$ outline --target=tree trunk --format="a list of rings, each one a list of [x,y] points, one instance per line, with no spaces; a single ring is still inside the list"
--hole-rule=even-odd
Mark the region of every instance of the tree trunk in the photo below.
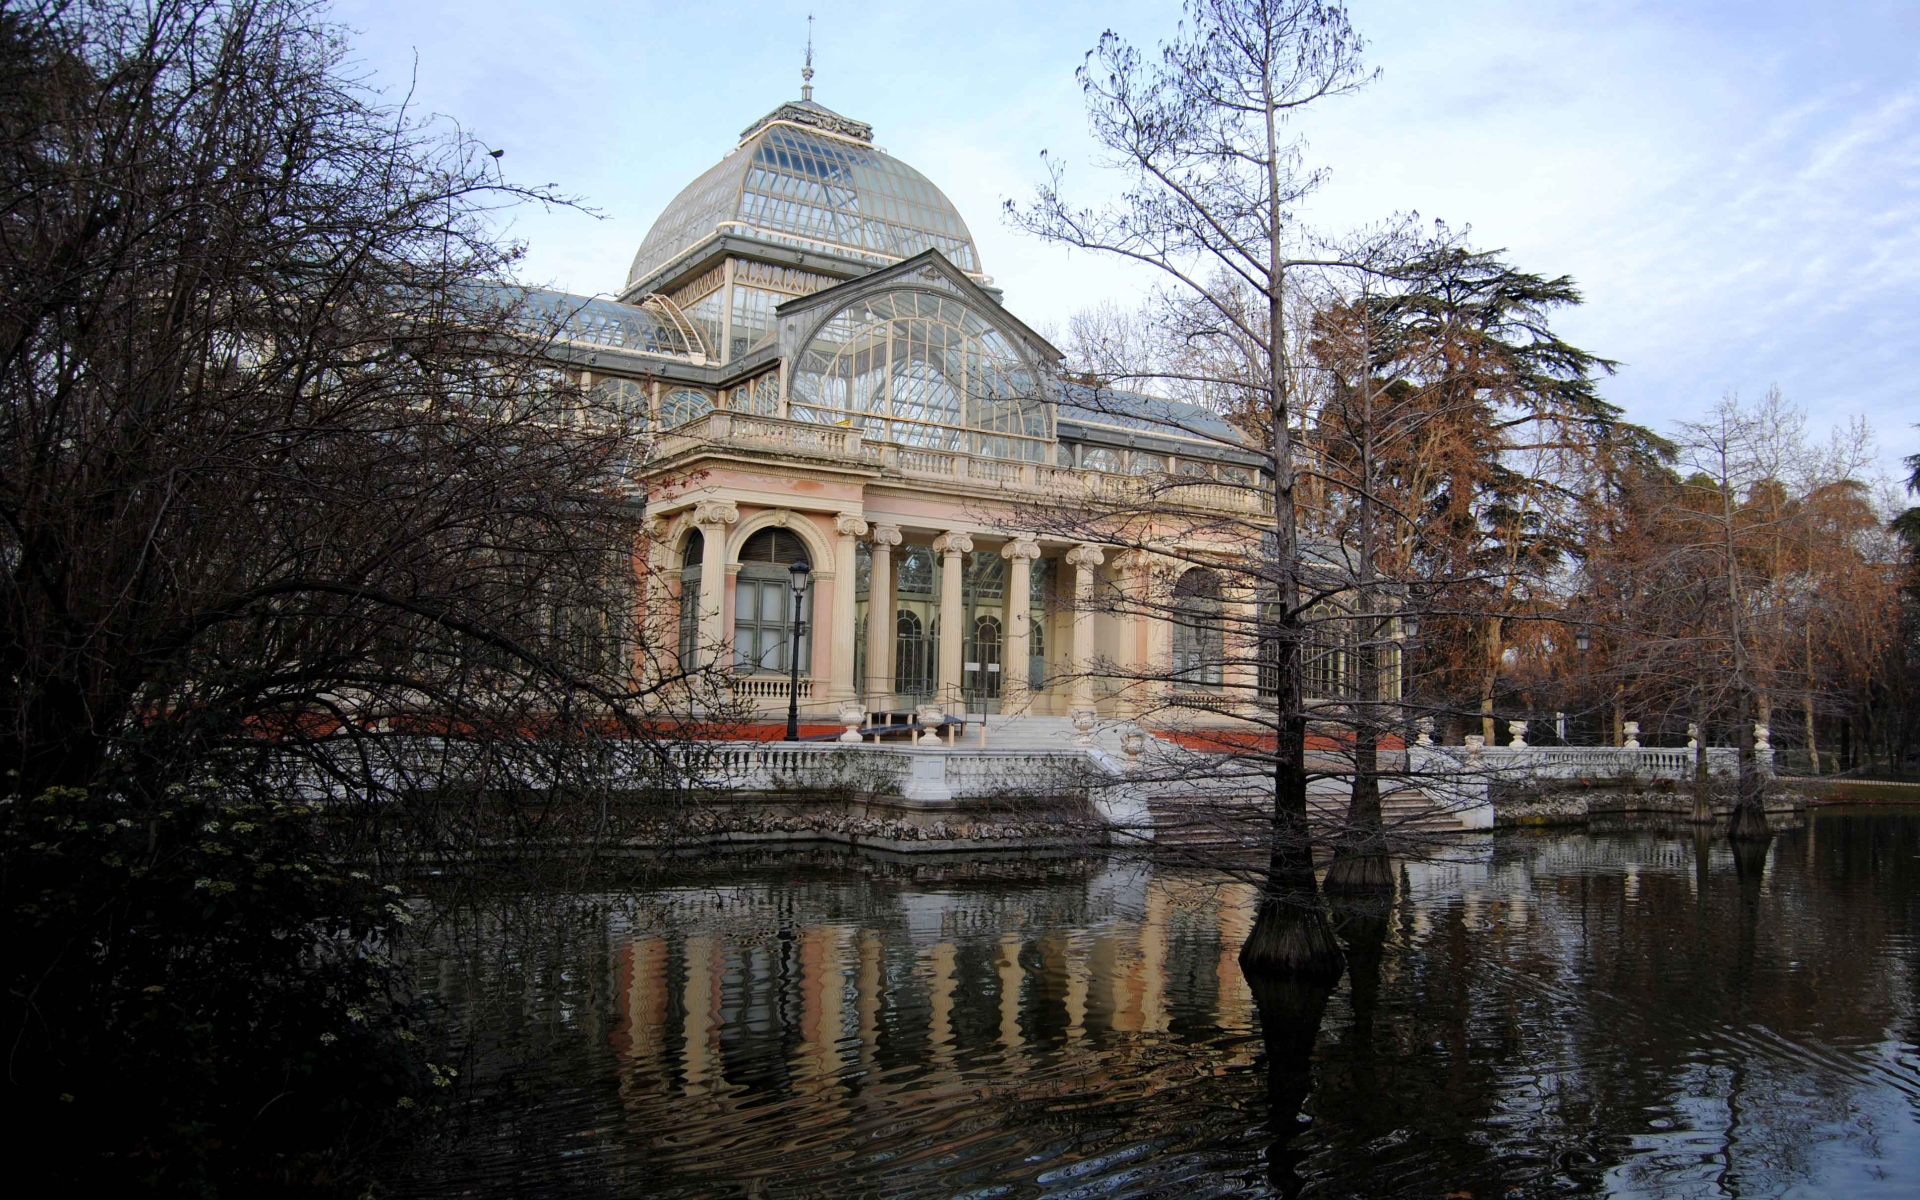
[[[1695,723],[1698,730],[1694,759],[1693,804],[1690,822],[1696,825],[1710,825],[1714,819],[1710,796],[1708,743],[1708,723],[1703,719]]]
[[[1805,626],[1805,653],[1806,687],[1803,694],[1803,705],[1806,739],[1812,774],[1817,778],[1821,773],[1820,759],[1816,736],[1816,728],[1814,708],[1814,679],[1812,637],[1812,621]]]
[[[1765,841],[1771,837],[1764,809],[1764,780],[1760,774],[1752,733],[1754,706],[1754,698],[1751,692],[1743,691],[1740,698],[1739,719],[1735,732],[1738,749],[1738,771],[1734,809],[1729,822],[1728,837],[1736,841]]]
[[[1378,768],[1378,732],[1382,715],[1379,645],[1384,623],[1375,617],[1375,566],[1373,389],[1369,354],[1359,430],[1357,526],[1357,669],[1352,785],[1345,828],[1324,882],[1329,895],[1391,893],[1394,883],[1383,823]]]
[[[1245,974],[1310,981],[1338,979],[1344,962],[1320,905],[1307,812],[1306,720],[1304,702],[1298,538],[1286,335],[1284,233],[1280,172],[1279,119],[1270,99],[1266,112],[1267,163],[1268,324],[1266,334],[1276,550],[1282,669],[1274,766],[1274,801],[1269,868],[1259,913],[1238,958]]]
[[[1502,619],[1496,616],[1488,618],[1485,640],[1486,666],[1482,682],[1480,699],[1481,731],[1487,746],[1498,745],[1494,708],[1494,699],[1502,652]]]

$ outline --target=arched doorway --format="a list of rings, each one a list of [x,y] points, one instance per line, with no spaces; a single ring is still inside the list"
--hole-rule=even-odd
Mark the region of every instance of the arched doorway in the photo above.
[[[935,685],[934,639],[928,635],[920,617],[912,610],[903,608],[897,612],[895,655],[896,673],[894,690],[899,699],[916,702],[925,701],[932,697]]]
[[[988,614],[980,614],[975,617],[969,629],[963,654],[963,686],[966,690],[969,710],[989,711],[996,706],[1002,692],[1002,625],[999,618]]]

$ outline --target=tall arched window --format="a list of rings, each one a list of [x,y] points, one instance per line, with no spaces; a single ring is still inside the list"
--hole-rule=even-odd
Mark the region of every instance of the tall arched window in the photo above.
[[[1283,643],[1281,636],[1282,606],[1271,598],[1261,601],[1259,608],[1257,688],[1261,700],[1277,700],[1281,698],[1284,680]]]
[[[680,581],[679,625],[679,653],[684,669],[694,664],[697,646],[702,583],[701,569],[704,553],[704,537],[697,529],[690,534],[683,551]]]
[[[913,611],[903,609],[898,612],[896,619],[896,666],[895,693],[904,698],[926,698],[932,695],[934,688],[934,642],[926,633],[920,619]]]
[[[1193,568],[1184,573],[1176,583],[1174,598],[1174,677],[1181,685],[1217,688],[1221,685],[1224,656],[1224,633],[1220,584],[1214,573],[1203,568]]]
[[[1308,699],[1332,700],[1345,698],[1348,690],[1348,633],[1346,621],[1330,606],[1320,605],[1306,611],[1301,642],[1304,693]]]
[[[794,562],[811,562],[805,544],[794,533],[778,528],[758,531],[742,546],[740,570],[736,583],[734,632],[735,670],[741,673],[787,673],[790,669],[789,653],[796,653],[802,674],[810,670],[810,636],[793,637],[794,604],[790,567]],[[802,620],[807,619],[811,601],[810,591],[802,610]]]

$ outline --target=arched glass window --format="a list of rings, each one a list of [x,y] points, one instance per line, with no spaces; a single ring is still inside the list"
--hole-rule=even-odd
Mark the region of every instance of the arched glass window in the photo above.
[[[692,666],[697,647],[701,590],[701,566],[704,554],[704,537],[697,528],[689,536],[682,553],[680,583],[679,626],[678,632],[679,652],[684,668]]]
[[[661,398],[659,428],[666,429],[676,427],[705,415],[713,410],[712,398],[704,392],[685,388],[677,388],[667,393]]]
[[[793,637],[794,604],[789,566],[798,561],[812,562],[803,541],[788,530],[773,528],[754,533],[742,548],[740,571],[736,582],[734,634],[735,672],[784,674],[790,670],[789,653],[797,652],[801,673],[810,670],[810,636]],[[802,607],[801,620],[807,620],[812,598],[810,588]]]
[[[1184,573],[1175,585],[1174,604],[1175,624],[1173,642],[1175,679],[1183,685],[1215,688],[1221,685],[1224,656],[1224,633],[1220,584],[1214,573],[1203,568],[1193,568]]]
[[[904,288],[860,300],[827,320],[798,358],[790,387],[790,415],[795,419],[831,424],[860,423],[869,439],[1042,462],[1052,430],[1052,413],[1039,376],[1029,369],[1007,336],[957,297]]]
[[[1306,611],[1302,634],[1303,688],[1307,698],[1326,700],[1343,698],[1347,691],[1347,625],[1331,607],[1320,605]]]
[[[1276,700],[1280,698],[1284,681],[1283,668],[1282,641],[1280,635],[1280,626],[1283,610],[1279,603],[1270,599],[1262,602],[1259,608],[1258,659],[1257,689],[1259,697],[1264,700]]]
[[[1118,473],[1121,469],[1121,456],[1118,451],[1096,447],[1084,447],[1082,453],[1082,465],[1084,469],[1103,472]]]
[[[762,374],[747,384],[732,390],[728,397],[728,407],[734,411],[765,416],[777,416],[779,407],[778,371]]]
[[[634,380],[610,378],[601,380],[594,385],[589,397],[589,408],[593,416],[605,419],[617,418],[632,421],[643,421],[648,407],[647,394],[644,386]]]

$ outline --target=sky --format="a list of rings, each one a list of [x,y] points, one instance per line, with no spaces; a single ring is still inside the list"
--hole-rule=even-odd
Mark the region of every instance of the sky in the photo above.
[[[1879,434],[1879,468],[1904,477],[1900,458],[1920,451],[1920,405],[1908,391],[1920,351],[1920,4],[1853,0],[1660,3],[1350,0],[1350,14],[1381,77],[1360,95],[1328,102],[1303,120],[1311,162],[1329,172],[1308,216],[1332,233],[1408,212],[1445,221],[1529,272],[1573,276],[1587,300],[1555,321],[1563,338],[1623,365],[1601,390],[1633,420],[1665,432],[1732,392],[1754,399],[1776,384],[1818,431],[1861,415]],[[876,142],[942,187],[968,222],[984,264],[1016,315],[1043,329],[1101,302],[1136,303],[1153,281],[1140,270],[1043,245],[1004,223],[1002,202],[1027,198],[1042,175],[1041,151],[1066,164],[1070,192],[1096,202],[1115,185],[1096,165],[1073,70],[1107,28],[1148,49],[1173,32],[1179,4],[1133,0],[866,5],[820,1],[708,4],[563,0],[340,0],[333,14],[351,28],[356,68],[391,97],[455,122],[497,149],[509,180],[555,186],[593,211],[521,209],[509,230],[526,244],[525,278],[586,294],[616,291],[649,224],[680,189],[723,156],[750,122],[797,94],[809,12],[814,15],[815,100],[875,126]]]

